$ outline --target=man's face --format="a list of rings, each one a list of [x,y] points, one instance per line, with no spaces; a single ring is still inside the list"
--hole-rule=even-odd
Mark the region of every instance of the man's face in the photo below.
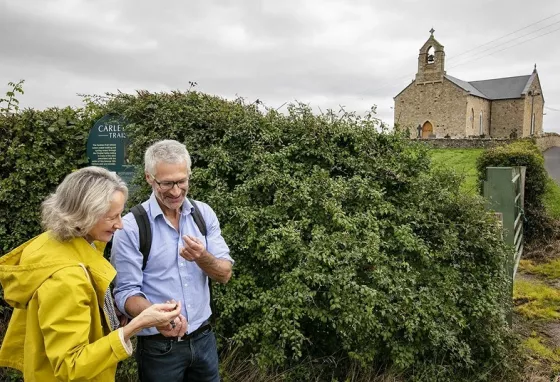
[[[157,163],[156,170],[154,175],[146,173],[146,179],[151,186],[159,203],[163,210],[178,210],[182,205],[185,199],[188,189],[188,181],[189,175],[186,162],[178,163]]]

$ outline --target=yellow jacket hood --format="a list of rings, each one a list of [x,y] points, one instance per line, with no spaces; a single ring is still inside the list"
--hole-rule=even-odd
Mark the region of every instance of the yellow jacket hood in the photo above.
[[[67,258],[61,255],[60,250],[56,244],[49,249],[49,253],[42,253],[42,249],[47,240],[47,234],[42,235],[23,244],[4,256],[0,257],[0,282],[4,290],[4,298],[7,303],[13,307],[21,309],[25,308],[35,292],[52,274],[60,270],[69,266],[75,266],[79,264],[75,259]]]

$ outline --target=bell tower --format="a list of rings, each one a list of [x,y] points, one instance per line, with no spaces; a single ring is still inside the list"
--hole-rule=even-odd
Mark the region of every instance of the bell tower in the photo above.
[[[430,31],[430,37],[424,44],[420,50],[418,60],[418,71],[416,75],[416,83],[437,82],[443,81],[443,77],[446,73],[444,69],[445,59],[444,46],[442,45],[435,39],[433,34],[435,30],[432,28]]]

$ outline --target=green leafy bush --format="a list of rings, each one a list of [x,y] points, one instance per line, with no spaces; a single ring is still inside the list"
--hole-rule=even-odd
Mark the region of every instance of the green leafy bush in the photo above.
[[[85,154],[87,134],[95,119],[108,111],[122,114],[132,123],[127,127],[133,139],[129,158],[140,166],[145,148],[155,140],[169,138],[185,142],[193,157],[192,197],[208,202],[218,214],[224,235],[236,261],[233,280],[226,286],[215,285],[218,320],[217,331],[221,349],[233,349],[242,357],[249,357],[264,369],[282,371],[287,380],[301,380],[320,375],[343,379],[356,364],[375,370],[385,366],[412,380],[432,381],[493,380],[497,376],[508,379],[516,365],[515,351],[506,323],[507,280],[502,263],[508,254],[494,221],[486,214],[481,199],[461,194],[457,177],[430,169],[427,150],[396,133],[379,132],[379,121],[371,114],[361,118],[351,114],[338,115],[331,112],[316,117],[305,105],[291,105],[286,114],[270,111],[261,112],[258,105],[246,105],[243,100],[229,101],[192,91],[156,94],[118,95],[95,107],[77,110],[69,109],[29,110],[0,119],[0,134],[7,138],[0,143],[0,230],[1,246],[3,253],[39,232],[39,205],[68,172],[87,164]],[[133,360],[120,367],[117,380],[134,380]],[[149,190],[143,185],[131,196],[131,204],[147,197]],[[309,369],[296,366],[303,362],[313,366]],[[141,167],[137,179],[142,185]]]
[[[71,171],[87,165],[86,148],[87,137],[93,121],[84,110],[68,108],[60,109],[55,108],[42,111],[28,109],[20,113],[0,117],[0,200],[0,252],[5,253],[41,232],[40,223],[40,204]]]
[[[544,157],[536,145],[529,140],[515,142],[508,145],[485,150],[482,155],[478,158],[477,163],[478,177],[480,190],[482,190],[482,185],[486,175],[486,167],[495,167],[526,166],[525,193],[525,218],[524,231],[526,240],[530,244],[538,242],[546,241],[554,236],[556,228],[553,220],[547,214],[544,205],[544,196],[547,185],[548,177],[544,164]]]
[[[107,109],[125,115],[132,123],[128,128],[134,138],[130,156],[139,163],[144,149],[155,140],[170,138],[185,142],[193,158],[192,195],[211,204],[220,218],[224,235],[236,260],[234,277],[227,287],[217,286],[218,330],[223,346],[231,346],[251,356],[261,367],[290,369],[303,360],[336,358],[338,362],[319,365],[342,377],[351,362],[358,361],[365,365],[386,365],[403,370],[419,380],[492,380],[492,376],[508,374],[514,361],[505,317],[508,286],[503,264],[508,253],[494,221],[486,214],[481,199],[460,194],[458,179],[445,173],[429,171],[429,158],[425,148],[410,143],[399,134],[378,131],[378,121],[371,115],[361,118],[351,114],[314,116],[306,105],[291,105],[286,115],[271,111],[260,113],[255,105],[245,105],[242,100],[231,102],[196,92],[163,94],[140,93],[136,96],[119,95],[107,104]],[[300,370],[291,379],[303,380],[311,375]],[[148,195],[144,188],[135,196],[139,201]]]

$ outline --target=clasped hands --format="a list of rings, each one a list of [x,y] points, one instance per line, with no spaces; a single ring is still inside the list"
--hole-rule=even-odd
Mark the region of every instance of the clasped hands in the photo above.
[[[188,328],[188,324],[185,317],[180,313],[178,316],[171,320],[163,324],[156,326],[156,329],[162,334],[167,337],[180,337],[184,336]],[[180,308],[180,304],[174,300],[170,300],[165,303],[171,304],[175,304]]]

